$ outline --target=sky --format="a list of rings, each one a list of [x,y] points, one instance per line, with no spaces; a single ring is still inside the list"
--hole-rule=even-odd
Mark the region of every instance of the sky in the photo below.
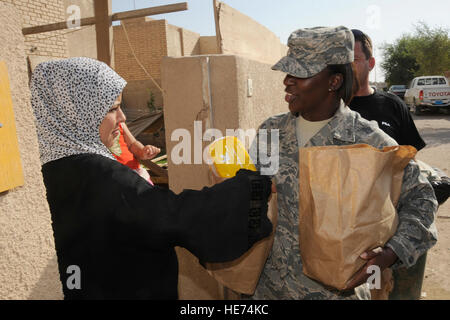
[[[343,25],[351,29],[355,28],[363,31],[371,37],[374,45],[374,53],[377,63],[377,70],[371,71],[370,81],[384,81],[384,75],[380,65],[382,61],[382,54],[381,45],[388,43],[392,43],[403,35],[414,31],[414,25],[421,21],[432,27],[439,27],[450,28],[450,0],[444,0],[311,0],[222,0],[228,5],[238,10],[266,27],[279,37],[281,42],[286,44],[288,38],[291,32],[297,29],[318,26],[334,26]],[[198,33],[203,36],[215,35],[215,26],[213,10],[213,0],[181,0],[177,1],[147,0],[112,0],[112,12],[117,12],[176,3],[181,2],[187,2],[189,10],[185,11],[153,16],[151,17],[157,19],[166,19],[169,23]]]

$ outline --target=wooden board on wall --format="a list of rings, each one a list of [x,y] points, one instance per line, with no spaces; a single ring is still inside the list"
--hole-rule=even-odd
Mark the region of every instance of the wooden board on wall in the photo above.
[[[24,180],[18,144],[12,100],[7,67],[5,61],[0,61],[0,192],[6,191],[24,184]]]

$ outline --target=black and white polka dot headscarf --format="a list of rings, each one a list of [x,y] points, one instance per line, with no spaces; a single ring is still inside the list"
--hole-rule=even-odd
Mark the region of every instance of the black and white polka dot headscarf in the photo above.
[[[100,125],[109,110],[126,85],[126,81],[104,63],[88,58],[71,58],[62,60],[41,63],[34,70],[31,81],[32,105],[37,122],[37,128],[40,150],[40,156],[42,164],[72,155],[90,153],[102,155],[111,159],[115,159],[105,145],[101,142],[99,130]]]

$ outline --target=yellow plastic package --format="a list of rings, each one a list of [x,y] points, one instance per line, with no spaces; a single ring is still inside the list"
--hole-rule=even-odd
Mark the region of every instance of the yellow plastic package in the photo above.
[[[224,178],[230,178],[235,176],[240,169],[245,169],[253,171],[256,171],[256,168],[252,162],[242,142],[237,138],[233,136],[226,136],[216,140],[208,146],[208,157],[212,163],[210,166],[211,170],[217,177]]]

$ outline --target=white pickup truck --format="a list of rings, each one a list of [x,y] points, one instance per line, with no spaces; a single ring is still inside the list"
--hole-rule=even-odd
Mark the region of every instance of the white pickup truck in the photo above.
[[[405,93],[404,99],[406,104],[408,105],[413,113],[417,115],[421,114],[424,109],[445,110],[450,111],[450,86],[447,79],[443,76],[421,76],[413,79],[409,87]]]

